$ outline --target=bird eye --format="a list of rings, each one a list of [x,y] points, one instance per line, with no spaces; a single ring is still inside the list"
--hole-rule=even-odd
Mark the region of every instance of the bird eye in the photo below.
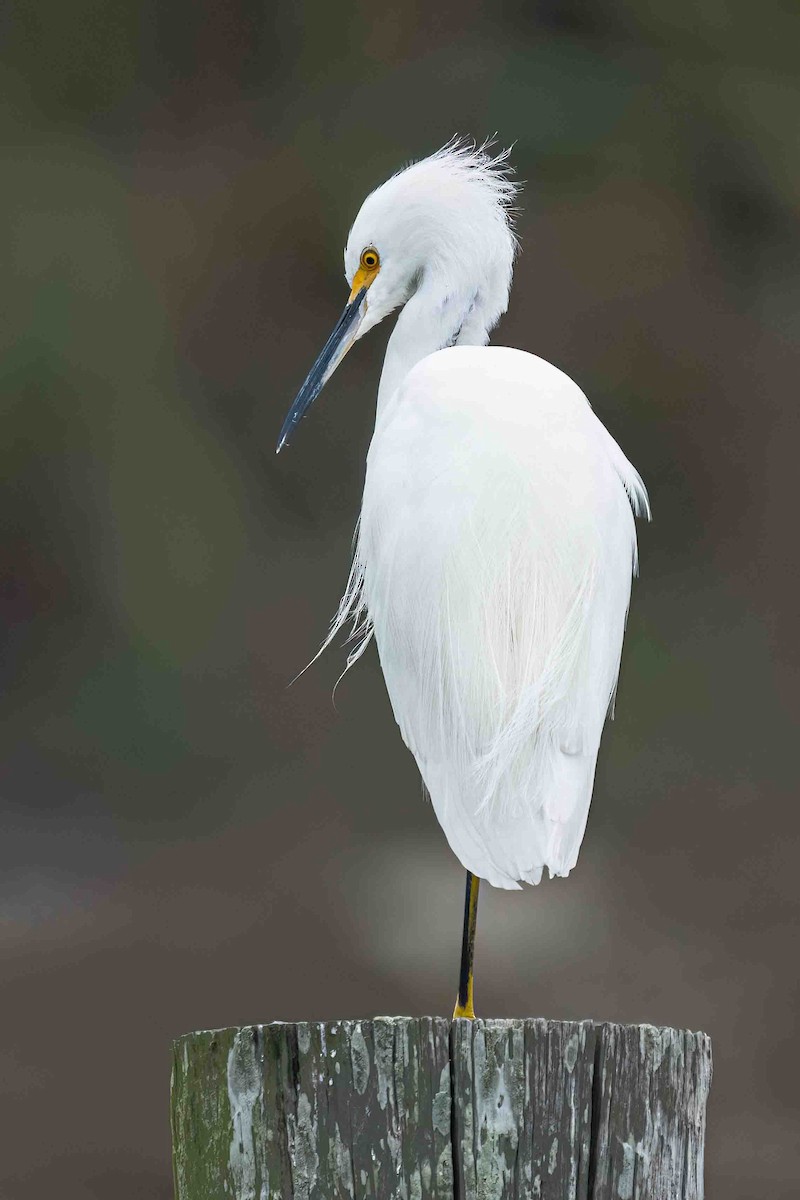
[[[379,265],[380,259],[377,251],[373,248],[367,248],[362,253],[360,259],[360,264],[362,268],[369,270],[375,270]]]

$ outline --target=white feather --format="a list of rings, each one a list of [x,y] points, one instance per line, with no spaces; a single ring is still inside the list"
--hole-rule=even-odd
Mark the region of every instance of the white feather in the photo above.
[[[581,390],[557,368],[523,351],[485,347],[489,331],[506,307],[515,247],[507,209],[513,193],[503,160],[457,144],[399,174],[367,198],[351,232],[345,259],[351,281],[363,245],[378,247],[382,272],[370,292],[366,328],[400,304],[404,306],[387,349],[352,572],[327,642],[349,620],[354,620],[354,662],[374,633],[395,718],[417,763],[451,847],[467,869],[501,888],[540,882],[543,870],[565,876],[575,864],[586,824],[601,732],[615,688],[636,553],[633,512],[650,515],[642,479],[591,410]]]

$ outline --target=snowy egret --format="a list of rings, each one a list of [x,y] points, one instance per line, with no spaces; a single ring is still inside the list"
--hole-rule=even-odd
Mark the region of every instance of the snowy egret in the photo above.
[[[644,483],[569,376],[537,356],[514,349],[487,346],[489,333],[507,307],[516,247],[510,208],[516,191],[505,151],[493,158],[487,149],[455,140],[428,158],[405,167],[366,198],[351,229],[345,251],[345,274],[351,292],[344,312],[301,388],[280,433],[280,451],[352,344],[396,308],[402,308],[387,347],[379,388],[353,566],[345,593],[325,644],[351,619],[356,642],[348,667],[374,636],[395,718],[414,757],[450,846],[468,872],[456,1017],[473,1017],[473,958],[479,879],[506,890],[568,873],[575,864],[586,825],[602,728],[614,697],[637,549],[633,514],[650,516]]]

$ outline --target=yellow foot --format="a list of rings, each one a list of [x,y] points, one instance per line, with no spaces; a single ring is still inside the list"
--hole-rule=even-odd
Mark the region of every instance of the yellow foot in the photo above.
[[[464,1019],[475,1020],[475,1014],[471,994],[465,1006],[457,1001],[453,1015],[453,1019],[466,1018]]]

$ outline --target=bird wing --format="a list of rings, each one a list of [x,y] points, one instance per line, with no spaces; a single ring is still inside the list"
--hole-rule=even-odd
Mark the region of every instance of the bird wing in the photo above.
[[[353,574],[333,629],[360,612],[364,641],[374,632],[391,703],[404,740],[413,753],[451,847],[468,870],[502,888],[540,880],[543,868],[563,876],[574,866],[587,819],[600,736],[617,677],[636,549],[632,504],[647,509],[642,481],[594,414],[580,389],[555,367],[521,351],[459,346],[429,356],[411,371],[379,419],[370,449]]]

